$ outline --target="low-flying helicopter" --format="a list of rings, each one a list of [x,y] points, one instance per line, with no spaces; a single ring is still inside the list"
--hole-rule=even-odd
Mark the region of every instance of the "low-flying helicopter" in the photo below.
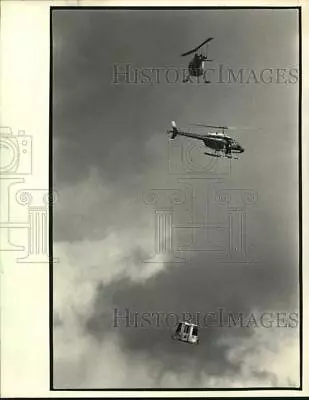
[[[211,37],[207,39],[201,44],[195,48],[184,53],[180,55],[182,56],[186,56],[195,53],[193,58],[192,59],[189,63],[188,69],[188,73],[189,75],[184,79],[184,83],[188,81],[190,76],[197,77],[198,77],[202,76],[205,70],[205,62],[208,61],[214,61],[209,59],[207,55],[208,51],[208,44],[213,38]],[[200,49],[207,44],[206,51],[206,55],[204,55]]]
[[[234,156],[232,154],[243,153],[244,149],[236,140],[225,134],[225,130],[229,129],[228,127],[199,124],[195,124],[193,125],[204,127],[217,129],[215,132],[209,132],[203,135],[189,132],[178,129],[176,125],[175,121],[172,121],[172,129],[166,132],[171,135],[170,138],[175,139],[178,135],[200,140],[205,144],[205,146],[213,150],[213,153],[205,152],[204,154],[215,157],[219,157],[239,159]]]

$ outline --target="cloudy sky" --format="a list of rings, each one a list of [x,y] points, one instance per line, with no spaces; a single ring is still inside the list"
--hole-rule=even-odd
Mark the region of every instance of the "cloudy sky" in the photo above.
[[[298,84],[278,81],[276,69],[285,69],[286,78],[298,65],[298,15],[294,10],[131,11],[57,10],[53,12],[53,91],[54,187],[59,196],[54,211],[54,254],[61,260],[54,267],[54,388],[174,388],[299,386],[298,329],[279,327],[211,328],[200,328],[200,344],[196,347],[171,340],[172,327],[165,324],[137,327],[115,326],[114,316],[115,308],[123,315],[128,308],[131,312],[192,313],[216,312],[219,308],[235,313],[293,313],[298,311]],[[273,82],[221,83],[214,77],[210,84],[172,83],[165,80],[152,84],[113,83],[114,66],[138,68],[185,68],[188,59],[179,55],[208,38],[215,37],[208,49],[212,68],[254,70],[258,76],[263,69],[272,69]],[[193,122],[234,126],[230,134],[236,137],[246,150],[238,160],[211,160],[204,155],[201,146],[185,138],[176,138],[171,144],[166,133],[172,119],[183,129]],[[234,201],[220,203],[216,195],[220,190],[233,196],[238,193],[254,193],[254,202],[241,209],[246,216],[245,237],[246,255],[223,255],[229,247],[229,212],[237,219]],[[154,255],[155,211],[173,206],[173,244],[183,262],[173,263],[158,256],[153,263],[144,263]],[[159,202],[150,204],[145,199],[151,190],[156,190]],[[178,191],[181,201],[171,204],[171,189]]]

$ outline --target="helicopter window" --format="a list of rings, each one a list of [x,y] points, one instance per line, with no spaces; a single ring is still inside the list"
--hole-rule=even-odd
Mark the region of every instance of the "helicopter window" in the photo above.
[[[197,326],[193,326],[192,334],[193,336],[197,336],[198,334],[198,327]]]
[[[179,323],[176,330],[176,333],[180,333],[182,324],[180,323]]]
[[[184,329],[184,333],[189,333],[190,329],[190,326],[189,325],[185,325]]]

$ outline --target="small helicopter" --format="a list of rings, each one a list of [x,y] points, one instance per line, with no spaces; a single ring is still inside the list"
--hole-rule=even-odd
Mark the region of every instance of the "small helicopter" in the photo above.
[[[205,61],[214,61],[209,59],[208,60],[207,54],[208,50],[208,46],[207,44],[206,55],[202,54],[202,52],[199,53],[199,49],[210,42],[210,41],[215,39],[211,37],[207,39],[201,44],[195,48],[189,51],[182,54],[180,55],[182,56],[186,56],[195,53],[193,58],[192,59],[189,63],[188,70],[189,76],[187,76],[187,78],[183,80],[184,83],[188,81],[190,76],[192,76],[199,77],[203,75],[205,68]]]
[[[205,146],[215,151],[213,153],[205,152],[204,154],[215,157],[228,158],[239,159],[232,154],[239,153],[243,153],[244,149],[236,140],[225,134],[225,130],[229,129],[228,127],[198,124],[193,125],[204,127],[217,129],[222,131],[210,132],[204,135],[183,131],[177,128],[175,121],[171,121],[172,129],[167,131],[168,134],[171,134],[170,139],[174,139],[178,135],[200,140],[205,144]]]

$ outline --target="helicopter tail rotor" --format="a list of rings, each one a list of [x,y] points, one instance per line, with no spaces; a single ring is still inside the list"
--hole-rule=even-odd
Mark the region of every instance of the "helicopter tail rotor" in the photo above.
[[[175,121],[171,121],[172,129],[167,131],[168,134],[171,134],[170,139],[175,139],[176,135],[177,137],[178,131]]]
[[[174,121],[171,122],[172,128],[172,132],[171,139],[173,139],[177,136],[178,130],[176,124],[176,122]]]

